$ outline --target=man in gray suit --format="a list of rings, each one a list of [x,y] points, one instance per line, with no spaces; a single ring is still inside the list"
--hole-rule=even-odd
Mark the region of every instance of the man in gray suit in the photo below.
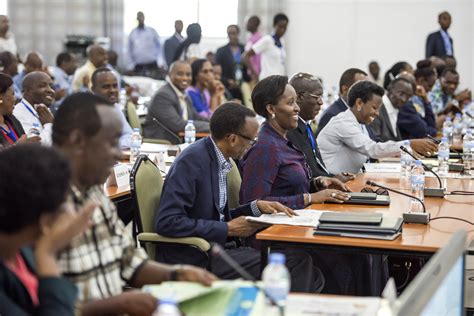
[[[177,61],[170,66],[169,78],[168,83],[159,89],[155,95],[149,107],[147,116],[144,125],[144,136],[148,138],[156,138],[169,140],[173,144],[179,143],[178,138],[179,132],[183,132],[188,120],[194,120],[194,125],[196,128],[196,132],[209,132],[209,124],[208,119],[201,117],[195,110],[189,97],[185,95],[185,90],[189,85],[191,81],[191,67],[187,62],[181,61]]]

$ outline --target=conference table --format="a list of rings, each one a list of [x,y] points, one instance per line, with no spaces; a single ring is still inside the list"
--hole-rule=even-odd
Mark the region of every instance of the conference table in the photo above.
[[[474,226],[461,221],[450,219],[435,219],[427,225],[419,224],[404,224],[401,236],[392,241],[370,239],[313,235],[314,228],[310,227],[279,225],[274,225],[258,233],[256,238],[261,241],[262,266],[265,266],[270,248],[300,248],[339,251],[349,253],[355,253],[397,255],[429,259],[436,251],[447,243],[454,232],[465,229],[468,233],[468,242],[474,237]],[[431,214],[431,218],[445,216],[461,218],[474,223],[474,196],[449,195],[444,198],[425,197],[426,210]],[[311,204],[308,209],[344,212],[379,212],[397,217],[408,211],[410,207],[411,199],[402,195],[390,192],[391,202],[389,206],[376,206],[341,204]],[[367,180],[373,181],[379,184],[405,192],[410,193],[408,178],[401,178],[397,173],[366,173],[357,175],[354,180],[347,183],[352,190],[358,192],[364,187]],[[474,191],[474,179],[442,179],[448,191],[460,190],[465,191]],[[438,187],[436,178],[426,177],[426,187]]]

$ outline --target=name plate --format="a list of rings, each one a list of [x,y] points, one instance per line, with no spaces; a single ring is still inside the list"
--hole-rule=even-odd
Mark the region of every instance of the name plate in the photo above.
[[[117,187],[125,187],[129,185],[129,182],[130,174],[128,166],[125,164],[118,164],[114,166],[114,173],[117,185]]]

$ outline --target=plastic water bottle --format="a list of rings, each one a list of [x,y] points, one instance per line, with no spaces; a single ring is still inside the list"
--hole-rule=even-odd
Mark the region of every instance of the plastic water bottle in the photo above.
[[[422,165],[420,160],[415,160],[413,168],[411,170],[410,182],[411,184],[411,194],[419,199],[424,200],[424,192],[425,176],[424,169]],[[410,209],[411,212],[422,212],[423,208],[421,204],[418,200],[412,199]]]
[[[463,160],[464,174],[470,175],[471,173],[472,166],[474,159],[474,138],[473,138],[471,129],[467,129],[465,136],[463,138]]]
[[[438,172],[440,176],[447,176],[449,169],[449,167],[448,163],[450,151],[450,146],[447,138],[443,136],[440,143],[438,147]]]
[[[159,305],[152,315],[153,316],[181,316],[181,314],[178,308],[175,300],[171,299],[164,299],[158,302]]]
[[[28,138],[36,136],[40,136],[40,130],[41,128],[39,124],[37,123],[33,123],[32,127],[30,129],[27,134],[27,136]]]
[[[192,120],[188,120],[188,122],[186,126],[185,127],[185,143],[190,144],[195,142],[196,136],[196,130]]]
[[[455,117],[453,121],[453,137],[454,141],[460,141],[462,136],[462,130],[463,126],[462,115],[461,113],[456,113]]]
[[[412,167],[413,158],[408,154],[402,150],[400,150],[400,156],[401,172],[401,176],[403,177],[407,177],[410,175],[411,165]],[[410,141],[406,139],[403,143],[403,146],[412,154],[412,150],[410,146]]]
[[[443,137],[447,137],[448,141],[450,145],[453,143],[453,124],[450,117],[447,117],[444,123],[443,124]]]
[[[131,150],[130,157],[130,163],[134,163],[140,153],[140,150],[142,142],[142,138],[140,134],[140,132],[138,128],[134,128],[132,135],[131,133],[130,142],[130,152]]]
[[[280,306],[284,306],[290,289],[290,278],[288,270],[285,265],[285,255],[280,253],[271,253],[269,257],[269,263],[263,271],[262,275],[262,279],[264,288],[266,294],[270,297]],[[271,305],[267,297],[266,301],[268,305]]]

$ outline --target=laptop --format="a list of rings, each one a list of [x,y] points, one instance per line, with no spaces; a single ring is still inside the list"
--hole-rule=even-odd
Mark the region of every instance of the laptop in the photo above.
[[[365,192],[346,192],[350,197],[351,198],[347,201],[343,202],[343,204],[369,205],[373,205],[386,206],[390,205],[390,197],[387,195],[379,195],[375,193]],[[324,202],[327,203],[335,203],[339,204],[340,203],[334,202]]]
[[[395,315],[414,315],[431,316],[442,315],[459,316],[464,315],[464,291],[465,269],[465,248],[467,235],[465,231],[459,231],[453,235],[448,243],[433,256],[395,302]]]
[[[314,235],[331,236],[347,237],[389,240],[393,240],[397,238],[401,235],[403,224],[403,219],[400,217],[396,217],[388,215],[383,216],[378,224],[370,223],[368,224],[363,221],[359,222],[355,222],[353,216],[360,216],[365,219],[365,214],[352,213],[336,213],[341,217],[338,222],[332,221],[321,221],[322,215],[320,221],[314,231]],[[348,220],[344,223],[344,217],[348,216]],[[382,214],[376,214],[379,216]]]

